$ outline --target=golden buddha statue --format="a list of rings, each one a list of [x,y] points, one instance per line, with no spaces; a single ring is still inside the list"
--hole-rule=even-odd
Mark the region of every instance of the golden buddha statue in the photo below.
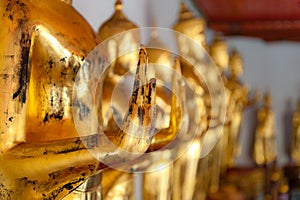
[[[105,195],[105,200],[125,199],[135,199],[134,186],[134,175],[129,173],[122,173],[122,174],[116,181],[115,178],[110,180],[110,181],[114,183],[113,187],[109,188],[108,192]],[[106,175],[105,172],[104,175]]]
[[[160,150],[160,152],[155,152],[155,159],[144,174],[144,199],[167,199],[179,197],[180,190],[185,188],[181,188],[182,183],[179,183],[177,177],[183,174],[173,161],[174,159],[173,147],[165,148],[170,145],[168,143],[177,136],[179,129],[182,129],[181,123],[186,123],[184,117],[180,116],[188,111],[184,108],[186,103],[184,101],[186,93],[185,88],[181,86],[182,84],[182,70],[179,59],[175,57],[174,64],[174,68],[171,68],[172,64],[172,55],[168,50],[168,49],[159,39],[157,29],[153,27],[150,40],[148,44],[149,60],[155,66],[155,72],[157,79],[163,84],[157,87],[157,102],[162,102],[157,104],[157,116],[162,116],[156,120],[161,124],[156,124],[156,128],[161,130],[152,138],[153,145],[150,146],[149,151]],[[170,83],[172,83],[172,89],[171,93],[166,86]],[[179,154],[183,150],[179,150],[174,154]],[[176,139],[172,142],[176,144]],[[174,184],[176,181],[179,185]],[[176,167],[179,171],[175,171]],[[154,186],[153,183],[157,183]],[[179,138],[180,143],[181,138]]]
[[[243,115],[244,110],[249,106],[257,102],[260,97],[259,92],[254,97],[250,99],[249,94],[249,88],[243,85],[243,83],[239,80],[243,72],[243,62],[242,58],[238,52],[235,49],[231,54],[229,60],[229,65],[230,75],[228,79],[227,86],[231,93],[230,94],[228,107],[227,112],[227,118],[229,118],[229,132],[227,153],[228,161],[227,165],[231,168],[234,164],[234,159],[238,152],[239,147],[238,146],[238,141]]]
[[[174,71],[173,62],[173,57],[172,53],[168,51],[168,47],[159,39],[157,27],[154,25],[151,30],[151,34],[149,40],[147,44],[147,49],[149,56],[149,65],[151,65],[154,70],[155,76],[159,82],[157,86],[157,101],[160,102],[157,106],[157,114],[156,129],[159,130],[165,129],[166,131],[170,127],[171,119],[172,99],[171,101],[172,93],[171,88],[167,87],[169,83],[176,84],[171,82],[174,78],[172,75]],[[168,142],[173,136],[173,135],[167,134],[163,131],[158,131],[162,133],[156,134],[153,140],[159,143],[164,140]],[[180,68],[180,63],[175,63],[176,67]],[[167,135],[171,135],[169,139]],[[151,149],[154,150],[159,150],[157,149]]]
[[[169,101],[171,104],[171,110],[168,118],[169,122],[169,126],[162,129],[154,135],[149,151],[155,151],[152,157],[153,161],[144,174],[144,199],[152,199],[156,198],[163,199],[167,199],[174,198],[174,195],[178,195],[181,191],[177,191],[174,183],[175,176],[180,174],[180,172],[174,170],[174,160],[177,156],[182,154],[181,146],[179,145],[172,146],[171,141],[174,144],[182,142],[182,143],[186,144],[182,139],[187,135],[187,131],[182,125],[182,123],[188,123],[184,118],[183,114],[187,113],[186,106],[185,97],[186,93],[185,90],[185,86],[181,84],[182,79],[181,68],[180,63],[178,58],[175,58],[174,63],[174,70],[168,72],[173,74],[172,79],[172,88],[171,101]],[[154,181],[155,182],[160,184],[153,185]],[[184,148],[187,147],[183,144]],[[180,137],[181,134],[184,137]]]
[[[218,32],[210,46],[209,51],[210,55],[218,68],[219,68],[220,73],[223,74],[225,70],[229,69],[228,68],[229,60],[228,46],[226,42],[224,40]]]
[[[98,31],[98,35],[100,36],[101,40],[102,41],[103,41],[109,38],[114,35],[118,34],[124,31],[132,29],[136,29],[139,27],[127,19],[123,12],[123,5],[121,0],[116,0],[115,5],[115,11],[113,15],[105,22],[102,24]]]
[[[226,42],[221,37],[218,33],[214,39],[212,43],[209,47],[209,53],[211,57],[218,69],[223,83],[225,87],[225,97],[224,101],[226,109],[226,116],[221,135],[219,139],[210,156],[211,162],[210,169],[211,167],[211,175],[210,190],[212,193],[216,192],[219,188],[219,182],[220,174],[224,173],[227,167],[227,155],[223,153],[226,152],[228,147],[229,123],[228,113],[227,112],[229,104],[230,91],[228,88],[228,81],[226,76],[224,72],[228,69],[229,59],[228,46]]]
[[[221,35],[217,33],[212,43],[209,47],[209,55],[211,56],[212,60],[218,69],[218,73],[220,74],[221,80],[212,80],[212,82],[217,81],[222,81],[224,89],[224,96],[225,96],[223,100],[226,108],[226,116],[225,120],[224,131],[226,132],[228,128],[229,119],[227,115],[227,112],[229,104],[229,98],[231,93],[229,89],[228,88],[228,79],[225,74],[225,72],[228,68],[229,62],[229,58],[228,45],[225,40],[221,37]],[[226,147],[227,144],[227,139],[223,137],[223,142]],[[226,156],[222,156],[225,158],[226,160]]]
[[[292,157],[297,166],[300,162],[300,154],[299,156],[300,148],[300,102],[298,102],[298,107],[296,111],[294,112],[293,117],[293,126],[292,143]]]
[[[179,60],[175,59],[173,64],[173,55],[169,52],[168,48],[159,38],[159,31],[154,25],[151,30],[151,34],[147,46],[147,51],[149,55],[149,64],[152,68],[158,81],[157,90],[156,123],[155,127],[157,131],[153,137],[152,142],[148,150],[149,154],[151,151],[151,162],[146,166],[142,175],[144,179],[142,189],[143,187],[143,199],[168,199],[171,197],[172,181],[172,171],[173,167],[172,160],[172,150],[167,147],[171,141],[175,139],[182,120],[182,104],[179,99],[180,95],[180,86],[179,81],[181,73]],[[171,88],[167,88],[171,84]]]
[[[177,38],[178,46],[179,49],[181,54],[188,56],[194,59],[199,59],[203,58],[203,54],[201,55],[202,52],[199,52],[199,46],[205,48],[206,48],[205,34],[206,26],[205,20],[201,18],[195,17],[192,12],[188,10],[185,3],[181,1],[181,6],[179,16],[179,18],[177,22],[173,27],[174,30],[184,34]],[[191,44],[187,38],[191,38],[196,45]]]
[[[175,191],[173,191],[173,183],[174,185],[173,176],[173,164],[170,162],[172,158],[170,151],[166,150],[160,152],[159,151],[155,152],[155,158],[153,162],[144,173],[143,190],[143,199],[147,200],[158,199],[172,199],[172,196]]]
[[[121,0],[116,0],[115,5],[115,12],[107,21],[103,23],[99,29],[98,34],[102,42],[106,47],[108,51],[108,57],[112,62],[105,76],[103,90],[102,107],[103,129],[108,130],[117,129],[117,125],[121,124],[115,121],[117,117],[122,111],[113,104],[112,99],[114,90],[117,84],[118,84],[123,80],[128,79],[128,77],[121,77],[124,75],[134,74],[134,69],[136,66],[137,55],[138,55],[137,51],[139,47],[140,43],[140,33],[137,26],[132,22],[127,19],[123,12],[123,5]]]
[[[120,162],[113,159],[118,153],[109,149],[108,152],[99,151],[99,140],[103,142],[96,133],[87,131],[85,136],[78,132],[75,126],[73,116],[79,113],[87,127],[89,123],[97,121],[88,112],[95,105],[84,105],[81,100],[72,98],[74,81],[77,73],[81,68],[88,53],[96,46],[99,41],[89,24],[69,5],[62,1],[56,0],[31,1],[19,0],[7,1],[0,1],[0,9],[3,16],[0,21],[0,27],[7,27],[0,30],[1,37],[0,42],[1,47],[0,54],[1,71],[0,82],[4,85],[1,90],[0,121],[0,196],[4,199],[10,198],[15,199],[43,199],[47,198],[60,199],[81,184],[92,175],[105,167],[91,152],[107,155],[114,162]],[[149,82],[146,93],[137,92],[133,94],[134,98],[147,99],[151,95],[152,101],[139,101],[139,105],[131,101],[130,108],[135,109],[142,104],[149,108],[144,114],[145,123],[152,122],[153,115],[152,108],[154,104],[155,87],[153,82]],[[136,152],[130,147],[136,147],[139,152],[145,152],[149,145],[149,136],[145,141],[140,143],[144,146],[133,144],[124,132],[118,132],[112,141],[122,148]],[[132,121],[136,120],[136,113],[127,114],[126,120]],[[140,84],[134,84],[139,88]]]
[[[207,62],[207,53],[204,51],[208,49],[206,42],[205,32],[206,26],[205,21],[201,18],[194,17],[192,12],[189,11],[184,3],[181,3],[181,7],[178,21],[173,28],[178,33],[175,33],[179,50],[181,57],[182,73],[194,90],[197,97],[197,106],[200,112],[198,116],[199,122],[199,127],[193,142],[184,155],[183,155],[175,162],[174,171],[177,171],[174,176],[174,181],[178,181],[176,191],[176,199],[191,199],[195,195],[205,199],[206,194],[210,178],[207,174],[211,167],[208,163],[211,163],[210,156],[207,156],[215,145],[222,125],[222,109],[217,109],[218,106],[222,107],[220,101],[223,103],[223,99],[219,97],[224,97],[223,85],[220,77],[215,75],[219,73],[210,62]],[[196,181],[195,177],[205,179],[200,183]],[[196,190],[199,188],[205,188],[202,190]],[[191,155],[190,151],[193,151],[192,156]],[[221,94],[219,96],[215,94]]]
[[[184,2],[181,2],[179,15],[178,20],[172,28],[179,33],[175,34],[177,41],[177,45],[181,56],[182,56],[180,60],[182,68],[182,74],[188,79],[190,84],[192,84],[194,89],[198,96],[199,109],[203,112],[202,115],[201,124],[202,124],[200,132],[206,130],[208,125],[207,120],[206,109],[205,104],[205,99],[208,93],[207,87],[203,81],[200,74],[194,69],[195,65],[204,65],[201,60],[205,57],[205,52],[198,48],[206,48],[205,32],[206,26],[204,19],[195,17],[193,13],[189,10]],[[199,67],[201,73],[204,67]]]
[[[195,189],[197,177],[198,178],[197,174],[198,166],[200,162],[200,158],[203,136],[208,128],[208,108],[206,105],[205,99],[208,94],[207,88],[200,74],[194,69],[195,65],[202,66],[202,60],[205,56],[205,52],[201,49],[206,45],[205,40],[205,23],[203,19],[194,17],[192,12],[187,9],[186,5],[182,2],[178,20],[173,29],[183,34],[176,34],[177,44],[181,56],[180,60],[181,64],[181,70],[183,75],[191,85],[196,93],[197,101],[196,106],[198,107],[199,111],[198,115],[199,125],[197,132],[193,141],[188,148],[173,164],[173,190],[172,199],[176,200],[183,199],[192,199],[193,195],[198,192]],[[203,170],[202,173],[206,173]]]
[[[99,27],[98,36],[100,37],[102,44],[106,46],[108,57],[112,62],[104,76],[104,81],[102,90],[101,109],[99,115],[102,121],[102,127],[105,132],[108,133],[108,137],[113,137],[113,134],[120,129],[122,122],[123,106],[121,101],[114,102],[113,97],[116,87],[123,84],[126,90],[129,90],[130,86],[121,81],[131,81],[132,75],[138,58],[137,49],[140,44],[139,30],[129,31],[130,30],[139,28],[135,24],[127,19],[123,12],[123,5],[121,0],[116,0],[115,5],[115,10],[112,16]],[[117,197],[120,189],[119,185],[124,183],[120,182],[118,177],[128,176],[132,176],[131,174],[123,173],[113,169],[108,169],[103,172],[103,179],[105,183],[103,186],[103,198],[109,199],[113,196]],[[121,76],[128,72],[131,76],[131,78]],[[113,177],[116,173],[118,176]],[[123,96],[125,99],[127,96]],[[111,173],[107,173],[108,170]],[[109,184],[109,187],[105,186]]]
[[[83,145],[79,138],[74,125],[72,115],[72,89],[75,76],[85,57],[96,45],[98,40],[90,25],[69,5],[62,1],[49,1],[45,0],[41,1],[7,1],[0,1],[0,9],[3,16],[0,20],[0,33],[1,37],[0,42],[1,47],[0,54],[1,71],[0,81],[1,85],[0,126],[0,168],[1,184],[0,195],[3,199],[10,198],[15,199],[58,198],[66,194],[72,189],[79,185],[93,173],[97,165],[97,160],[82,149]],[[78,152],[77,157],[71,152]],[[83,161],[77,160],[84,157]],[[66,152],[62,156],[61,152]]]
[[[256,130],[255,136],[254,151],[254,155],[255,161],[257,165],[265,165],[270,164],[270,163],[275,161],[276,157],[275,138],[275,123],[274,114],[271,107],[271,98],[270,94],[266,94],[264,97],[264,105],[259,110],[257,116],[258,124]]]
[[[210,119],[210,123],[214,126],[221,121],[215,116],[219,116],[222,114],[214,112],[211,108],[212,104],[213,104],[210,96],[214,93],[223,93],[216,90],[223,87],[223,85],[220,85],[218,79],[219,77],[215,75],[218,71],[215,71],[213,67],[206,66],[212,64],[206,60],[208,55],[206,52],[208,49],[206,42],[205,32],[206,28],[205,20],[201,18],[194,16],[192,12],[188,10],[184,2],[182,2],[178,20],[172,28],[176,31],[175,34],[180,55],[182,56],[180,61],[182,66],[182,73],[194,89],[198,97],[199,109],[202,112],[200,121],[201,125],[201,129],[198,133],[205,133],[209,125],[208,119]],[[215,87],[211,85],[216,84]]]

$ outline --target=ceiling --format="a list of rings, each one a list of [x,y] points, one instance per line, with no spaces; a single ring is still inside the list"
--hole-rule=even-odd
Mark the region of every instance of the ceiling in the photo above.
[[[197,9],[199,9],[201,13],[206,19],[208,27],[216,31],[222,32],[226,35],[231,36],[235,35],[242,36],[247,36],[258,37],[268,41],[288,40],[295,41],[300,41],[300,0],[192,0]]]

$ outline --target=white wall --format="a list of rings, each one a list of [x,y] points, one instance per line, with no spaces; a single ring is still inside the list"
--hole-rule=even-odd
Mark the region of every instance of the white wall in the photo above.
[[[289,162],[286,152],[287,147],[285,147],[291,126],[291,112],[295,110],[298,99],[300,99],[300,77],[299,79],[300,71],[300,47],[299,43],[287,42],[282,42],[266,43],[258,39],[244,38],[228,38],[228,43],[230,47],[235,47],[240,51],[244,58],[244,66],[245,70],[243,78],[243,81],[252,88],[257,89],[263,92],[270,91],[273,97],[273,105],[276,116],[276,122],[278,145],[278,154],[280,165]],[[152,18],[155,20],[158,27],[162,27],[171,28],[177,19],[180,0],[123,0],[125,14],[140,27],[151,26]],[[102,23],[110,17],[114,9],[114,1],[109,1],[91,0],[87,1],[79,0],[74,0],[73,5],[88,21],[96,32]],[[253,133],[253,120],[255,116],[250,108],[245,114],[245,121],[242,132],[243,144],[249,147],[249,139]],[[211,39],[211,32],[208,32],[208,40]],[[242,158],[250,151],[246,149]],[[242,163],[246,163],[245,158]]]

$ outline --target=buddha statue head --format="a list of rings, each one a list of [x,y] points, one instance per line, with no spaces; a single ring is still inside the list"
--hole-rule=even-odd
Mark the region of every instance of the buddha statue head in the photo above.
[[[163,71],[159,72],[157,71],[159,70],[168,69],[172,68],[173,65],[172,60],[172,56],[173,56],[169,49],[169,47],[165,44],[162,41],[159,37],[159,31],[160,29],[156,27],[155,22],[151,30],[150,37],[146,46],[149,54],[149,63],[152,63],[157,64],[162,66],[161,68],[159,67],[156,68],[156,72],[157,72],[162,76],[164,73]],[[171,76],[170,78],[166,81],[171,81]],[[169,73],[168,70],[166,73]]]
[[[263,101],[264,103],[264,107],[267,108],[271,108],[272,104],[272,98],[270,93],[269,92],[265,94],[264,97]]]
[[[50,1],[46,0],[40,1],[31,0],[29,1],[2,1],[1,6],[4,16],[0,22],[2,27],[8,27],[1,29],[1,55],[0,59],[2,76],[0,78],[1,83],[9,87],[3,87],[1,94],[1,98],[2,102],[0,106],[1,114],[1,123],[0,127],[1,133],[0,139],[1,153],[15,145],[22,142],[40,142],[77,137],[77,133],[73,124],[71,104],[72,104],[72,89],[74,80],[77,72],[86,56],[96,45],[98,41],[95,33],[86,21],[69,5],[62,1],[58,0]]]
[[[137,53],[138,55],[137,50],[130,53],[127,53],[128,50],[131,51],[138,48],[140,44],[140,32],[137,30],[138,26],[129,20],[127,18],[123,12],[123,5],[121,0],[116,0],[115,7],[115,11],[111,17],[106,21],[102,24],[98,31],[98,34],[102,42],[106,40],[123,32],[127,32],[124,34],[122,34],[122,37],[115,37],[108,42],[109,56],[117,60],[111,65],[111,70],[116,74],[121,75],[125,73],[129,70],[136,68]],[[128,31],[132,29],[134,31]]]
[[[214,39],[209,49],[210,55],[215,63],[219,69],[221,73],[228,68],[229,56],[227,43],[223,40],[219,34],[217,34]]]
[[[204,20],[205,19],[203,19],[199,17],[195,17],[193,13],[189,10],[184,2],[181,2],[180,12],[179,14],[179,18],[177,22],[174,26],[173,28],[174,30],[184,34],[189,37],[195,42],[204,47],[206,46],[205,35],[206,24]],[[180,48],[182,44],[179,44],[179,48]]]
[[[229,64],[231,76],[238,78],[243,74],[243,60],[241,56],[237,51],[238,50],[234,49],[231,54],[229,60]]]
[[[199,60],[203,59],[206,55],[205,56],[205,51],[201,50],[198,49],[202,47],[202,48],[207,49],[206,45],[206,40],[205,33],[206,25],[204,19],[197,17],[194,16],[192,12],[187,9],[186,4],[182,1],[179,15],[178,20],[174,26],[173,25],[173,29],[176,31],[175,34],[179,51],[184,57],[189,57],[189,59],[193,59]]]

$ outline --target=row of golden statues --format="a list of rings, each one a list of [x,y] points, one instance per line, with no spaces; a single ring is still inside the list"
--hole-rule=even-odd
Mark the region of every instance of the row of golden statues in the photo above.
[[[195,17],[182,2],[178,20],[174,27],[174,31],[186,35],[191,40],[177,36],[178,49],[181,56],[173,59],[174,55],[168,51],[158,36],[158,30],[152,29],[151,37],[147,45],[140,47],[139,51],[129,51],[140,46],[140,34],[135,24],[128,20],[122,10],[123,5],[120,0],[116,1],[114,14],[95,33],[90,26],[72,6],[72,1],[50,0],[2,0],[0,4],[0,10],[3,14],[0,19],[0,80],[1,86],[0,95],[0,199],[132,199],[142,197],[146,199],[207,199],[210,193],[216,193],[219,189],[221,176],[227,169],[235,166],[234,159],[239,155],[241,147],[238,142],[244,111],[247,107],[258,103],[261,99],[260,93],[251,96],[249,89],[243,85],[240,79],[243,72],[243,61],[241,55],[235,50],[229,53],[228,46],[224,39],[217,35],[210,45],[206,44],[204,19]],[[271,105],[271,95],[266,93],[257,117],[258,123],[255,135],[254,158],[257,166],[265,166],[276,161],[274,115]],[[124,92],[133,85],[133,91],[129,97],[129,105],[112,101],[115,90],[120,83],[124,84]],[[299,113],[294,116],[294,141],[293,156],[299,160]],[[105,43],[105,51],[102,57],[89,58],[90,53],[99,43]],[[194,69],[196,65],[217,65],[218,75],[210,75],[211,66],[202,68],[206,80]],[[88,88],[95,83],[89,77],[95,77],[103,72],[103,77],[95,91]],[[87,60],[99,65],[95,72],[85,71]],[[151,63],[167,66],[167,68],[155,68],[155,76],[151,77]],[[121,81],[128,74],[134,77],[129,85]],[[144,177],[139,183],[140,196],[137,195],[136,177]],[[128,156],[118,149],[134,154],[129,163],[125,162]],[[160,86],[160,82],[171,84],[171,92]],[[192,131],[194,136],[192,142],[184,142]],[[97,109],[89,99],[89,95],[96,98]],[[113,60],[106,69],[103,63],[105,59]],[[130,171],[118,170],[118,166],[129,166]],[[143,153],[152,153],[150,159],[143,159]],[[204,61],[208,54],[214,62]],[[220,106],[215,112],[214,101]],[[105,137],[97,134],[100,130],[105,133]],[[193,95],[189,95],[189,87],[193,89]],[[188,115],[189,111],[193,114],[192,118]],[[211,82],[212,86],[207,86],[207,82]],[[111,143],[117,147],[111,149]],[[208,143],[210,148],[204,148]]]

